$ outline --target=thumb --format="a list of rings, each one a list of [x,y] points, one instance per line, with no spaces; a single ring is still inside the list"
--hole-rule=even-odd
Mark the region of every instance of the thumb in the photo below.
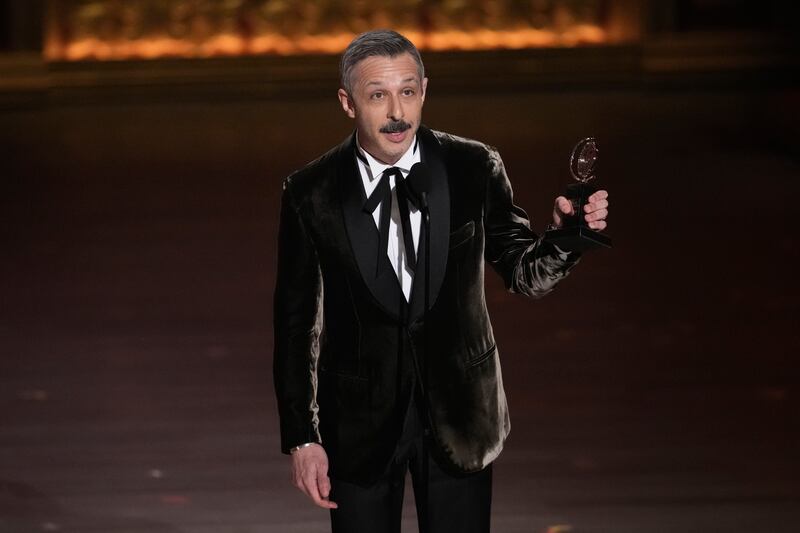
[[[555,205],[555,209],[558,215],[564,215],[569,216],[574,214],[573,204],[564,196],[560,196],[556,198]]]
[[[563,218],[573,214],[573,207],[571,202],[563,196],[558,196],[555,201],[552,216],[554,227],[562,227]]]

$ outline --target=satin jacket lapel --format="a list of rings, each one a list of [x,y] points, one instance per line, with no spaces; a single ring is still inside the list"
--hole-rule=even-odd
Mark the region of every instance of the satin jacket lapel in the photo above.
[[[391,265],[383,269],[381,275],[377,277],[378,243],[379,234],[372,215],[363,211],[363,207],[366,197],[356,164],[354,135],[342,145],[338,153],[337,176],[340,193],[340,197],[345,225],[352,251],[362,278],[377,303],[394,318],[399,318],[401,305],[405,305],[396,275]],[[388,256],[384,253],[380,259],[390,264]]]
[[[431,308],[435,303],[444,278],[448,255],[450,224],[450,200],[448,178],[441,149],[441,145],[430,130],[424,127],[419,127],[418,134],[420,141],[422,161],[429,167],[431,178],[431,188],[428,196],[431,224],[431,233],[430,290],[429,294]],[[424,312],[424,239],[420,239],[418,260],[412,292],[410,315],[411,321],[420,318]],[[424,233],[423,227],[420,234]]]

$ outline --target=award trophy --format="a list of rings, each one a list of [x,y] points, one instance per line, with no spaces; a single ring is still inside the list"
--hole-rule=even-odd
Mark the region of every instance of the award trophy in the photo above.
[[[574,216],[564,217],[561,228],[546,231],[545,240],[566,251],[582,252],[599,246],[611,248],[611,239],[607,236],[590,228],[584,218],[586,214],[583,209],[590,195],[598,189],[587,182],[593,179],[599,151],[594,136],[583,139],[574,146],[570,158],[570,173],[577,183],[569,184],[567,188],[566,196],[572,204],[574,212]]]

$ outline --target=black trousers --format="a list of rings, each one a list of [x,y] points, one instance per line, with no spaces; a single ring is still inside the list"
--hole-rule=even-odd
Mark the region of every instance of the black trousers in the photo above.
[[[406,472],[410,470],[415,497],[420,533],[488,533],[490,529],[490,518],[492,483],[491,465],[481,471],[470,474],[454,475],[442,470],[430,454],[428,464],[429,473],[426,489],[423,471],[423,429],[416,402],[412,402],[407,414],[402,435],[395,454],[384,476],[374,485],[368,488],[339,480],[333,479],[330,499],[338,504],[338,509],[331,510],[332,533],[400,533]]]

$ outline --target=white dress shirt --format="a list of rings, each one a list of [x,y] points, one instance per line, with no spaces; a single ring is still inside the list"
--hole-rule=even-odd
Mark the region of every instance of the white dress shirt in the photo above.
[[[409,302],[413,283],[414,272],[409,269],[405,250],[403,233],[395,188],[395,177],[390,175],[390,185],[392,193],[392,211],[390,221],[387,250],[387,254],[400,283],[403,293]],[[396,167],[400,169],[404,178],[408,175],[412,165],[421,161],[416,136],[406,153],[393,165],[384,164],[373,157],[361,147],[356,138],[359,156],[357,159],[359,171],[367,198],[370,196],[379,183],[384,171],[389,168]],[[421,212],[409,203],[409,211],[413,242],[416,251],[419,247],[419,242],[421,222]],[[383,207],[382,201],[372,214],[377,227],[379,227],[380,214]]]

